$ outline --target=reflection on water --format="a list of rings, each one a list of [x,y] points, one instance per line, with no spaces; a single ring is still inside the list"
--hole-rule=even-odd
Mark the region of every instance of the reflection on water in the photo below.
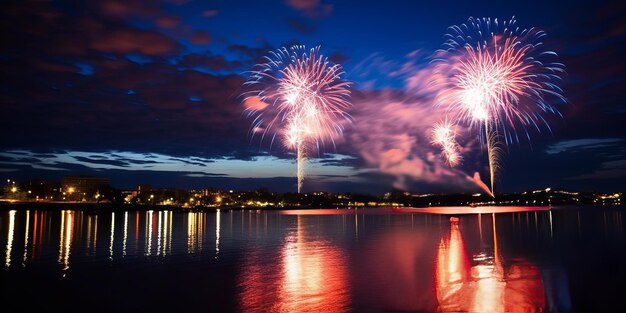
[[[2,240],[4,248],[4,267],[8,269],[13,267],[17,261],[22,267],[27,267],[32,262],[46,261],[52,256],[50,252],[52,245],[57,244],[54,256],[63,273],[69,269],[73,259],[85,261],[91,258],[99,259],[105,256],[110,261],[125,257],[130,253],[130,257],[145,256],[168,256],[172,249],[173,223],[173,211],[114,212],[102,214],[91,214],[78,210],[45,211],[29,210],[20,211],[12,210],[2,212],[3,230]],[[204,238],[204,230],[205,213],[195,213],[190,216],[188,237],[190,253],[201,249]],[[106,229],[106,234],[101,232],[102,228]],[[107,244],[99,245],[99,241]]]
[[[87,233],[86,244],[87,252],[86,250],[87,255],[95,255],[97,246],[97,239],[98,219],[97,215],[93,216],[88,214],[87,219]]]
[[[58,263],[62,266],[62,270],[65,271],[69,268],[69,260],[71,248],[74,225],[73,217],[74,211],[64,210],[61,213],[61,222],[60,235],[59,246]]]
[[[450,230],[449,237],[442,239],[438,251],[436,273],[437,298],[439,302],[438,311],[447,312],[541,312],[547,309],[545,295],[553,296],[545,290],[538,266],[529,261],[522,259],[510,260],[508,266],[505,265],[499,252],[496,215],[492,213],[492,227],[493,249],[489,251],[480,251],[473,254],[471,261],[468,256],[459,225],[459,217],[450,217]],[[479,230],[482,238],[482,220],[479,218]],[[549,225],[552,230],[551,213],[549,215]],[[562,308],[570,307],[567,302]],[[566,289],[560,291],[568,294]],[[550,299],[551,303],[555,303],[554,299]],[[551,304],[550,309],[555,307]]]
[[[188,224],[187,228],[188,240],[188,253],[198,253],[202,252],[203,248],[203,243],[205,236],[206,215],[204,213],[194,212],[188,212]]]
[[[626,278],[623,215],[619,209],[595,209],[525,210],[518,208],[499,208],[497,212],[482,211],[459,214],[459,208],[449,208],[446,214],[435,214],[433,209],[294,210],[290,211],[239,210],[201,212],[182,212],[165,210],[98,212],[75,210],[35,210],[31,209],[0,211],[0,245],[4,250],[4,267],[0,274],[3,301],[11,301],[13,296],[39,287],[41,292],[54,295],[55,290],[94,302],[100,294],[112,294],[105,303],[128,303],[129,296],[147,301],[161,295],[210,306],[209,311],[276,312],[400,312],[459,312],[542,312],[598,311],[622,302],[615,289]],[[158,311],[161,307],[155,302],[145,308]]]
[[[171,250],[172,230],[172,211],[159,211],[158,215],[157,234],[157,255],[165,256],[169,254]]]
[[[153,216],[153,212],[154,211],[150,210],[146,212],[146,218],[145,225],[147,226],[145,232],[146,230],[145,237],[145,255],[148,256],[152,254],[152,236],[153,230],[152,232],[153,224],[152,226]]]
[[[5,267],[10,267],[11,263],[12,245],[13,245],[15,226],[15,215],[16,211],[15,210],[11,210],[10,212],[9,210],[9,222],[8,233],[7,238],[6,249]]]
[[[128,212],[124,212],[124,218],[123,231],[122,256],[126,256],[126,250],[128,234]]]
[[[216,228],[215,233],[216,231],[215,248],[215,258],[217,259],[219,256],[219,247],[220,233],[221,221],[220,219],[221,211],[222,210],[218,209],[216,211]]]
[[[110,235],[109,254],[109,259],[112,260],[113,260],[113,251],[115,228],[115,214],[113,211],[111,214],[111,220]]]
[[[437,298],[439,302],[439,311],[468,311],[461,306],[466,305],[465,284],[469,281],[468,277],[470,272],[469,258],[467,257],[464,243],[458,227],[458,223],[451,223],[451,228],[449,238],[442,238],[438,250],[435,275],[437,283]]]
[[[144,213],[146,214],[145,221],[144,250],[144,256],[165,256],[171,253],[172,245],[172,211],[156,211],[150,210]],[[127,231],[125,229],[124,231],[122,253],[125,257],[127,249],[126,242]],[[136,225],[138,230],[143,225]],[[124,224],[127,225],[126,216]],[[138,234],[135,239],[139,240]]]
[[[307,216],[297,216],[295,229],[291,229],[285,236],[278,255],[267,255],[257,249],[252,252],[242,267],[239,283],[241,290],[240,299],[241,311],[246,312],[341,312],[349,310],[348,306],[350,302],[347,267],[347,260],[342,250],[325,240],[319,240],[307,233],[309,227],[315,225],[307,224]],[[276,266],[262,266],[263,262],[262,258],[273,259],[278,258],[281,262]]]
[[[26,264],[28,253],[28,245],[29,235],[30,215],[30,210],[27,210],[26,213],[25,231],[24,234],[24,248],[22,262],[22,266],[26,266]]]

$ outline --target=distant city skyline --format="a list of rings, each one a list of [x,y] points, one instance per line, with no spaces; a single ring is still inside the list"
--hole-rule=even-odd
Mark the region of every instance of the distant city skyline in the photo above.
[[[87,191],[89,195],[101,194],[101,190],[108,192],[131,192],[170,191],[199,192],[204,191],[225,192],[241,192],[245,193],[266,192],[274,194],[299,194],[296,190],[287,189],[283,190],[274,189],[265,185],[252,186],[248,188],[214,185],[196,186],[188,187],[173,185],[154,185],[150,183],[126,181],[124,186],[118,186],[111,182],[110,178],[105,176],[79,175],[75,176],[65,176],[58,179],[30,179],[19,181],[7,179],[0,191],[0,196],[4,191],[5,201],[11,193],[19,192],[28,193],[23,196],[34,197],[29,190],[50,190],[52,186],[58,192],[69,191],[73,193],[78,190]],[[313,194],[351,194],[378,197],[382,197],[391,194],[451,196],[458,195],[480,195],[488,199],[496,199],[502,196],[520,195],[530,193],[547,192],[569,194],[585,194],[608,195],[620,198],[626,193],[626,189],[618,191],[611,191],[596,189],[571,189],[546,186],[537,186],[528,189],[500,194],[495,198],[485,192],[475,192],[467,190],[443,191],[409,190],[400,189],[392,187],[388,190],[369,192],[365,190],[349,191],[339,191],[313,190],[301,193],[302,195]]]
[[[0,54],[1,81],[0,86],[0,179],[20,181],[35,179],[61,180],[64,176],[85,175],[108,177],[114,187],[128,189],[138,184],[189,189],[215,186],[227,189],[254,190],[264,187],[276,192],[295,192],[297,188],[295,154],[277,141],[271,145],[250,135],[251,121],[246,118],[239,94],[251,68],[272,50],[295,44],[320,47],[322,53],[344,68],[346,80],[351,81],[352,124],[347,126],[342,137],[311,155],[302,192],[320,191],[380,194],[393,189],[421,192],[481,192],[473,176],[478,173],[483,181],[490,180],[487,156],[475,139],[465,141],[462,165],[453,168],[439,160],[441,151],[430,143],[429,128],[443,116],[433,108],[427,79],[434,52],[441,47],[450,26],[465,23],[469,17],[487,17],[503,21],[515,17],[519,26],[546,31],[545,45],[556,52],[566,71],[561,85],[567,103],[556,105],[560,115],[546,117],[551,129],[531,130],[506,147],[503,153],[501,172],[495,181],[496,193],[511,193],[547,187],[580,191],[623,192],[626,188],[626,67],[622,59],[626,51],[625,4],[617,1],[534,1],[495,3],[380,1],[349,2],[324,0],[224,1],[171,1],[105,0],[101,1],[16,1],[3,5],[0,16],[6,32]]]
[[[276,192],[264,187],[253,190],[237,190],[214,187],[197,188],[187,190],[175,187],[154,187],[148,184],[139,184],[132,188],[121,189],[111,185],[108,178],[89,176],[68,176],[59,181],[49,181],[33,180],[20,183],[8,180],[6,185],[0,191],[0,206],[5,207],[27,206],[32,209],[39,205],[43,207],[70,205],[95,205],[101,211],[133,208],[138,209],[167,208],[197,209],[201,210],[254,208],[277,209],[320,207],[326,208],[367,207],[393,208],[408,207],[449,207],[456,211],[459,207],[498,206],[510,211],[523,206],[620,205],[625,193],[608,193],[600,191],[578,191],[544,188],[515,193],[498,194],[496,198],[490,193],[457,192],[453,193],[428,193],[397,190],[391,190],[381,194],[357,193],[336,193],[324,191],[310,192]]]

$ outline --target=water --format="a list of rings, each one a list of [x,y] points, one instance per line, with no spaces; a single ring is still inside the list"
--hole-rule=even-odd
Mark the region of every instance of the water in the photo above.
[[[528,207],[410,209],[337,209],[274,211],[254,210],[219,210],[215,212],[143,211],[94,212],[77,210],[0,210],[0,246],[3,251],[0,302],[3,312],[39,311],[90,312],[168,312],[172,311],[233,312],[434,312],[438,311],[511,312],[613,312],[623,307],[626,258],[623,207],[595,207],[532,208]]]

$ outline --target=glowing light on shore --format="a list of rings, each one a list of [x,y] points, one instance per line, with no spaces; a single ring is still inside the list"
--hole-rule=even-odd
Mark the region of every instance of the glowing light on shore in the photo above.
[[[297,157],[298,192],[301,192],[304,176],[304,163],[314,148],[319,150],[329,140],[335,147],[335,139],[343,134],[344,125],[352,120],[346,111],[351,105],[350,100],[349,82],[342,80],[343,70],[341,66],[333,63],[320,53],[320,46],[308,50],[299,44],[288,49],[284,47],[265,56],[265,63],[255,65],[248,80],[244,83],[244,87],[251,89],[242,94],[246,115],[252,119],[251,134],[261,133],[261,142],[268,135],[273,143],[277,135],[282,138],[283,143],[288,149],[295,150]]]

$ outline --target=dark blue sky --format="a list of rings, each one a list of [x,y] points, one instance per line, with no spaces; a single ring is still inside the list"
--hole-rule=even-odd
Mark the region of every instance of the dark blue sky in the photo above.
[[[531,138],[509,146],[503,157],[502,171],[495,185],[496,191],[513,192],[546,187],[613,192],[626,190],[626,56],[626,6],[619,1],[433,1],[328,1],[318,0],[256,1],[172,1],[105,0],[101,1],[4,1],[0,6],[0,20],[3,45],[0,49],[0,176],[10,180],[53,179],[79,174],[110,177],[114,186],[128,189],[142,182],[164,187],[217,187],[247,189],[263,187],[282,192],[296,190],[294,153],[256,141],[248,135],[249,125],[238,96],[249,69],[271,50],[295,44],[320,47],[323,54],[344,67],[346,79],[352,81],[353,123],[335,149],[324,151],[309,161],[303,191],[324,191],[382,193],[396,187],[417,192],[451,192],[480,190],[467,177],[478,171],[484,180],[488,173],[486,155],[476,146],[469,150],[461,167],[452,169],[437,160],[439,151],[429,143],[427,131],[437,117],[425,95],[422,75],[428,68],[431,55],[441,46],[449,26],[466,22],[469,17],[516,18],[518,27],[536,27],[548,33],[544,44],[557,53],[566,70],[561,86],[568,103],[555,105],[563,117],[549,119],[551,129],[531,134]]]

